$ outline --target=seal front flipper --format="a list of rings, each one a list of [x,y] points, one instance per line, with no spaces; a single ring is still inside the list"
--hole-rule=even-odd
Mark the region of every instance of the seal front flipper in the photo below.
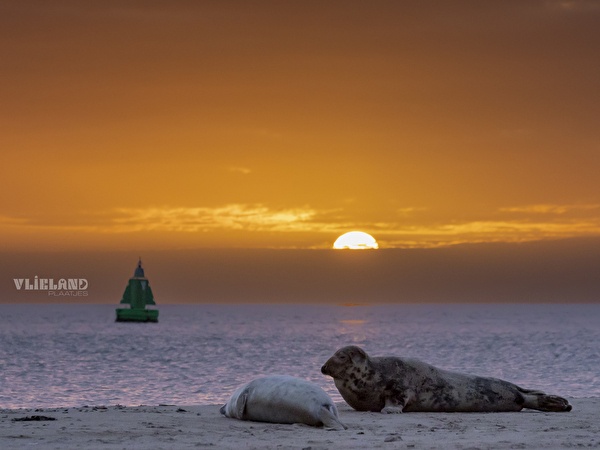
[[[401,398],[399,399],[387,397],[385,400],[385,406],[381,410],[381,414],[397,414],[402,413],[407,402],[405,399]]]
[[[239,389],[235,392],[227,403],[220,408],[220,413],[224,415],[229,418],[245,419],[246,406],[249,394],[250,388],[246,385]]]
[[[249,388],[246,388],[241,394],[238,398],[236,403],[235,404],[235,417],[242,419],[245,419],[245,415],[247,402],[249,394]]]
[[[401,407],[395,406],[385,406],[381,411],[382,414],[398,414],[403,412]]]
[[[337,414],[337,410],[334,405],[323,404],[320,409],[318,415],[320,420],[323,424],[325,428],[336,430],[346,430],[347,426],[340,422]]]

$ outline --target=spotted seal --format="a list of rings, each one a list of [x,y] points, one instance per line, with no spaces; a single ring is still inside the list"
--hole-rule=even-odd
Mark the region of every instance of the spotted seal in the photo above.
[[[528,390],[506,381],[494,378],[476,376],[443,370],[416,359],[396,357],[369,357],[364,350],[356,346],[348,346],[338,350],[322,367],[321,372],[332,377],[341,395],[350,406],[359,411],[380,411],[384,413],[419,412],[486,412],[517,411],[526,408],[549,412],[571,411],[572,407],[566,399],[536,390]]]
[[[227,417],[254,421],[278,423],[301,423],[313,426],[323,425],[327,428],[334,429],[347,429],[339,420],[337,408],[327,393],[315,384],[299,378],[285,375],[275,375],[256,379],[238,388],[232,395],[228,402],[220,408],[220,412]]]

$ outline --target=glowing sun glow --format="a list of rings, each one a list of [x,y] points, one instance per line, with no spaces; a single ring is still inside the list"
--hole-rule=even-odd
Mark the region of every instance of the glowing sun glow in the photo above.
[[[351,231],[339,236],[333,245],[333,249],[378,249],[378,244],[374,238],[367,233],[359,231]]]

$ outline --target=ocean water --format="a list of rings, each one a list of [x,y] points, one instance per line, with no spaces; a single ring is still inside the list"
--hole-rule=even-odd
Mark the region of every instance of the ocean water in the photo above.
[[[390,305],[368,306],[268,305],[160,305],[160,322],[156,324],[114,323],[114,305],[12,305],[0,305],[0,408],[80,406],[87,405],[186,405],[223,403],[237,386],[255,377],[268,374],[289,374],[311,380],[325,389],[335,401],[342,401],[331,379],[320,373],[320,366],[340,347],[351,344],[359,345],[372,355],[393,355],[414,357],[446,369],[506,379],[527,388],[536,388],[571,398],[600,396],[600,305],[571,304],[551,305]]]

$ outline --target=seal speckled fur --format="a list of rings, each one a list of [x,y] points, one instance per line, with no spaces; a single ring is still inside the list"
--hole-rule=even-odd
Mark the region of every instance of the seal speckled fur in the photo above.
[[[337,408],[327,393],[315,384],[302,379],[285,375],[275,375],[256,379],[238,388],[232,395],[230,399],[219,411],[227,417],[255,421],[278,423],[301,423],[314,426],[323,425],[327,428],[336,429],[343,429],[347,428],[339,421]]]
[[[476,376],[443,370],[416,359],[396,357],[369,357],[364,350],[356,346],[347,346],[337,351],[323,366],[321,370],[323,374],[333,377],[335,384],[345,401],[353,408],[360,411],[380,411],[384,413],[415,412],[494,412],[519,411],[524,408],[550,412],[570,411],[572,407],[565,398],[546,394],[540,391],[524,389],[514,384],[500,379]]]

